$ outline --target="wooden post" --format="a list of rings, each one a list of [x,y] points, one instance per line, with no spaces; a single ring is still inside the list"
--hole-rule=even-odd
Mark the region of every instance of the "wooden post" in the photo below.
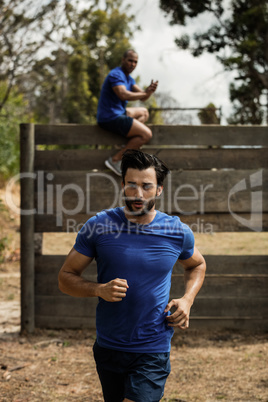
[[[21,196],[21,331],[30,333],[34,331],[35,326],[34,317],[34,241],[34,147],[34,124],[20,124],[20,150]]]

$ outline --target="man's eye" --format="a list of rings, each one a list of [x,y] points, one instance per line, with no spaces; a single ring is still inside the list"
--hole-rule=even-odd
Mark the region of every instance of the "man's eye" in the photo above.
[[[152,188],[152,185],[150,184],[146,184],[142,187],[146,190],[148,190]]]

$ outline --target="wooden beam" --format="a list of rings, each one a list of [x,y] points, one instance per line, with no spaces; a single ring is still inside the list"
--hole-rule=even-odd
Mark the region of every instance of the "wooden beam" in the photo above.
[[[208,315],[211,317],[234,317],[258,319],[266,318],[268,315],[268,309],[267,298],[263,297],[217,297],[197,297],[191,311],[191,317],[204,317]],[[61,317],[65,316],[72,317],[95,317],[96,313],[96,309],[98,302],[98,298],[74,298],[62,295],[63,296],[54,296],[36,295],[36,306],[35,304],[36,315]]]
[[[267,148],[262,148],[212,149],[171,149],[143,148],[144,152],[156,155],[165,162],[171,170],[182,170],[226,169],[242,169],[246,166],[247,169],[253,169],[268,168]],[[99,150],[69,149],[67,150],[37,150],[35,156],[35,170],[45,170],[80,171],[78,170],[90,171],[94,169],[108,172],[103,162],[114,152],[111,150]]]
[[[34,124],[20,124],[20,152],[21,156],[20,163],[21,185],[21,330],[29,333],[33,332],[35,327],[34,316],[35,316],[34,309]]]
[[[150,127],[154,135],[149,145],[173,145],[216,146],[229,145],[233,146],[252,145],[268,146],[268,140],[267,127],[263,126],[220,126],[216,125],[200,126],[181,126],[155,125]],[[102,129],[98,126],[90,125],[82,125],[60,124],[58,125],[35,125],[35,138],[36,144],[50,144],[73,145],[121,145],[125,143],[125,138]]]
[[[207,275],[213,274],[214,275],[228,274],[237,275],[268,275],[268,255],[204,255],[207,265]],[[66,255],[39,255],[35,257],[35,275],[43,275],[47,277],[54,276],[53,281],[58,282],[54,280],[57,275],[66,258]],[[85,276],[90,275],[97,275],[97,270],[96,261],[94,260],[87,268],[85,271]],[[184,270],[178,261],[173,268],[173,274],[183,274]],[[252,238],[254,240],[254,233]]]
[[[245,213],[240,213],[239,216],[244,221],[239,221],[229,213],[212,213],[200,214],[199,213],[192,215],[179,215],[182,222],[186,223],[195,233],[203,233],[207,234],[217,232],[255,232],[250,226],[246,226],[243,222],[249,222],[252,218],[251,214]],[[37,215],[35,218],[35,232],[64,232],[73,233],[79,231],[89,218],[94,215],[88,214],[78,214],[70,216],[63,214],[63,216],[49,215]],[[262,221],[262,231],[268,231],[268,213],[264,213],[261,215]],[[176,216],[176,211],[170,213]],[[257,222],[260,218],[255,216]]]
[[[268,328],[268,318],[263,319],[247,317],[208,317],[210,316],[202,317],[194,317],[190,316],[190,327],[188,331],[205,330],[203,331],[214,330],[244,330],[256,332],[261,331],[267,332]],[[95,329],[96,327],[95,318],[91,317],[71,317],[65,316],[59,317],[38,315],[36,318],[36,326],[39,328],[64,329]]]

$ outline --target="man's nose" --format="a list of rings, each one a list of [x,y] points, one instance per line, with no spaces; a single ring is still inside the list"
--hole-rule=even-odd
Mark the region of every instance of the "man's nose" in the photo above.
[[[135,196],[138,198],[143,198],[143,191],[141,187],[137,186],[135,190]]]

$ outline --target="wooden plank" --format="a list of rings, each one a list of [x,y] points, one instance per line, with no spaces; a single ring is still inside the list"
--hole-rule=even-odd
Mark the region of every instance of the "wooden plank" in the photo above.
[[[249,297],[255,298],[267,296],[268,282],[268,275],[254,274],[243,275],[233,274],[217,275],[207,274],[204,284],[200,292],[200,296],[213,297],[243,297],[245,294]],[[56,271],[48,275],[46,274],[36,274],[35,289],[35,296],[44,296],[48,295],[53,296],[60,296],[62,295],[58,288],[58,279],[57,281],[58,272]],[[177,298],[182,296],[184,292],[184,278],[183,274],[173,274],[172,277],[171,298]],[[97,279],[96,275],[92,275],[90,269],[83,276],[89,280],[97,283]]]
[[[268,138],[267,127],[263,126],[203,126],[169,126],[165,125],[159,126],[149,126],[152,129],[153,135],[150,145],[217,145],[231,145],[235,146],[248,145],[257,145],[268,146]],[[36,144],[43,144],[88,145],[113,145],[125,143],[125,139],[115,134],[110,133],[97,126],[62,124],[60,125],[35,125],[35,129],[36,133],[35,138]]]
[[[214,275],[228,274],[235,275],[268,275],[268,255],[204,255],[207,265],[207,275],[213,274]],[[66,255],[39,255],[35,257],[35,275],[41,274],[50,277],[50,275],[57,275],[66,258]],[[96,275],[97,269],[96,262],[94,259],[91,264],[86,269],[84,274]],[[184,270],[178,261],[173,268],[173,274],[183,274]]]
[[[57,270],[56,270],[52,273],[48,274],[44,274],[36,273],[35,282],[35,296],[44,296],[48,295],[53,296],[61,296],[64,294],[59,290],[58,285],[58,273],[61,266],[59,266]],[[83,273],[83,277],[90,281],[95,282],[97,282],[97,276],[96,274],[92,274],[92,272],[89,267],[89,270],[85,273]]]
[[[156,125],[151,127],[153,134],[153,138],[150,144],[185,145],[213,145],[217,146],[226,145],[238,146],[245,145],[259,145],[268,146],[268,131],[266,126],[220,126],[216,125],[186,126],[174,126]],[[256,136],[254,139],[254,132]]]
[[[268,319],[264,319],[232,317],[190,317],[190,327],[188,331],[205,330],[205,331],[210,330],[244,330],[257,332],[258,331],[268,331]],[[96,327],[94,318],[88,317],[70,317],[66,316],[60,317],[35,315],[35,319],[37,328],[66,329],[95,329]]]
[[[213,190],[218,192],[225,188],[230,189],[240,181],[245,180],[248,185],[251,180],[251,187],[262,186],[267,192],[268,184],[268,169],[262,169],[254,170],[246,168],[237,170],[230,169],[226,170],[200,170],[196,171],[178,170],[174,170],[167,177],[164,183],[164,189],[175,191],[178,187],[186,184],[198,187],[212,185]],[[36,185],[38,191],[47,192],[47,185],[54,185],[59,184],[63,186],[73,183],[81,187],[84,192],[87,188],[88,181],[92,186],[93,191],[105,191],[106,186],[112,189],[115,185],[120,192],[122,179],[114,175],[110,172],[106,174],[102,172],[75,171],[57,171],[44,169],[46,170],[36,172],[36,182],[40,181],[39,187]],[[100,190],[98,185],[101,179],[103,181]]]
[[[163,211],[184,214],[208,213],[215,212],[224,213],[230,211],[240,213],[252,211],[252,189],[262,191],[262,202],[261,211],[268,212],[268,169],[258,170],[259,171],[245,170],[234,171],[230,170],[208,171],[174,171],[166,180],[164,191],[157,204],[157,208]],[[47,172],[43,171],[37,173],[36,206],[38,213],[49,211],[50,215],[54,211],[59,213],[63,210],[72,212],[93,214],[103,209],[108,209],[119,205],[123,205],[121,181],[119,177],[115,179],[112,174],[80,172],[67,172],[59,171]],[[243,187],[241,191],[233,190],[239,184]]]
[[[191,317],[198,317],[208,316],[213,317],[227,317],[264,318],[268,316],[268,298],[257,298],[243,297],[239,298],[229,297],[215,297],[213,298],[197,297],[191,311]],[[75,317],[95,317],[96,313],[96,309],[98,302],[98,298],[74,298],[66,296],[49,296],[37,295],[35,299],[35,309],[36,315],[62,317],[62,316]]]
[[[251,318],[243,317],[244,318],[236,317],[224,317],[226,318],[220,317],[190,317],[190,326],[189,330],[205,330],[203,331],[214,330],[218,331],[221,330],[233,330],[244,331],[244,330],[253,332],[264,331],[266,332],[268,329],[268,319]]]
[[[172,213],[186,215],[195,215],[201,213],[227,213],[230,211],[237,214],[250,212],[252,208],[252,201],[250,188],[237,194],[231,195],[228,189],[218,192],[214,189],[209,187],[210,185],[199,188],[190,184],[183,186],[179,186],[176,190],[171,192],[165,191],[160,198],[156,200],[156,209],[167,213],[169,208]],[[122,191],[119,191],[115,188],[101,188],[101,183],[95,191],[94,185],[90,185],[89,191],[84,191],[74,183],[66,186],[56,185],[61,188],[55,191],[55,195],[51,196],[46,193],[35,194],[36,208],[38,211],[38,198],[42,197],[44,200],[44,213],[54,211],[63,214],[72,216],[74,212],[79,213],[93,215],[102,210],[124,205]],[[260,212],[268,212],[268,190],[262,193],[262,205],[258,204]]]
[[[238,317],[242,318],[245,317],[258,318],[260,319],[268,317],[268,297],[264,298],[260,298],[242,297],[238,298],[228,297],[212,297],[214,298],[197,297],[194,304],[191,309],[191,317],[201,317],[209,315],[211,317]]]
[[[256,275],[268,275],[268,255],[205,255],[204,257],[206,261],[207,267],[207,275],[212,274],[228,274],[249,275],[247,274]],[[181,269],[179,264],[175,266]],[[176,269],[172,272],[177,273]]]
[[[21,304],[21,330],[30,333],[34,331],[35,324],[34,321],[34,241],[34,215],[32,211],[34,210],[34,182],[33,178],[34,166],[34,124],[21,124],[20,129],[20,152],[21,194],[21,223],[20,227],[21,233],[21,238],[20,242],[21,248]]]
[[[215,298],[220,297],[224,298],[229,297],[243,297],[245,296],[255,298],[263,298],[267,297],[268,281],[268,275],[260,275],[256,276],[252,275],[245,276],[231,275],[207,275],[198,296]],[[182,296],[184,292],[183,275],[178,275],[174,274],[172,277],[171,298],[177,298]]]
[[[98,298],[81,298],[68,296],[63,294],[59,296],[53,296],[35,295],[35,309],[36,315],[62,317],[60,316],[77,317],[95,317],[96,307],[98,302]]]
[[[209,169],[215,168],[220,169],[225,168],[242,169],[246,166],[249,169],[268,168],[267,150],[265,148],[223,149],[166,149],[148,148],[143,151],[157,156],[167,163],[168,167],[172,170],[182,169],[186,170]],[[85,150],[77,149],[69,150],[37,150],[35,153],[35,170],[57,170],[70,171],[85,170],[89,171],[95,169],[107,172],[108,171],[104,164],[105,160],[115,152],[108,150]]]
[[[35,315],[36,328],[57,329],[95,329],[96,325],[95,321],[95,317],[84,317],[52,316],[47,316]]]
[[[196,233],[205,233],[205,234],[217,232],[254,232],[254,229],[250,226],[245,224],[255,217],[245,213],[238,214],[243,221],[239,221],[234,217],[228,213],[219,213],[215,214],[205,213],[207,214],[184,215],[180,215],[181,221],[185,223]],[[46,215],[36,215],[35,220],[35,232],[64,232],[73,233],[79,231],[84,223],[93,215],[87,214],[77,214],[70,216],[63,214],[63,217],[59,216],[58,218],[54,215]],[[261,231],[268,231],[268,213],[262,213],[262,226]],[[259,221],[259,217],[256,217],[257,224]],[[176,215],[176,212],[172,213],[170,215]]]

